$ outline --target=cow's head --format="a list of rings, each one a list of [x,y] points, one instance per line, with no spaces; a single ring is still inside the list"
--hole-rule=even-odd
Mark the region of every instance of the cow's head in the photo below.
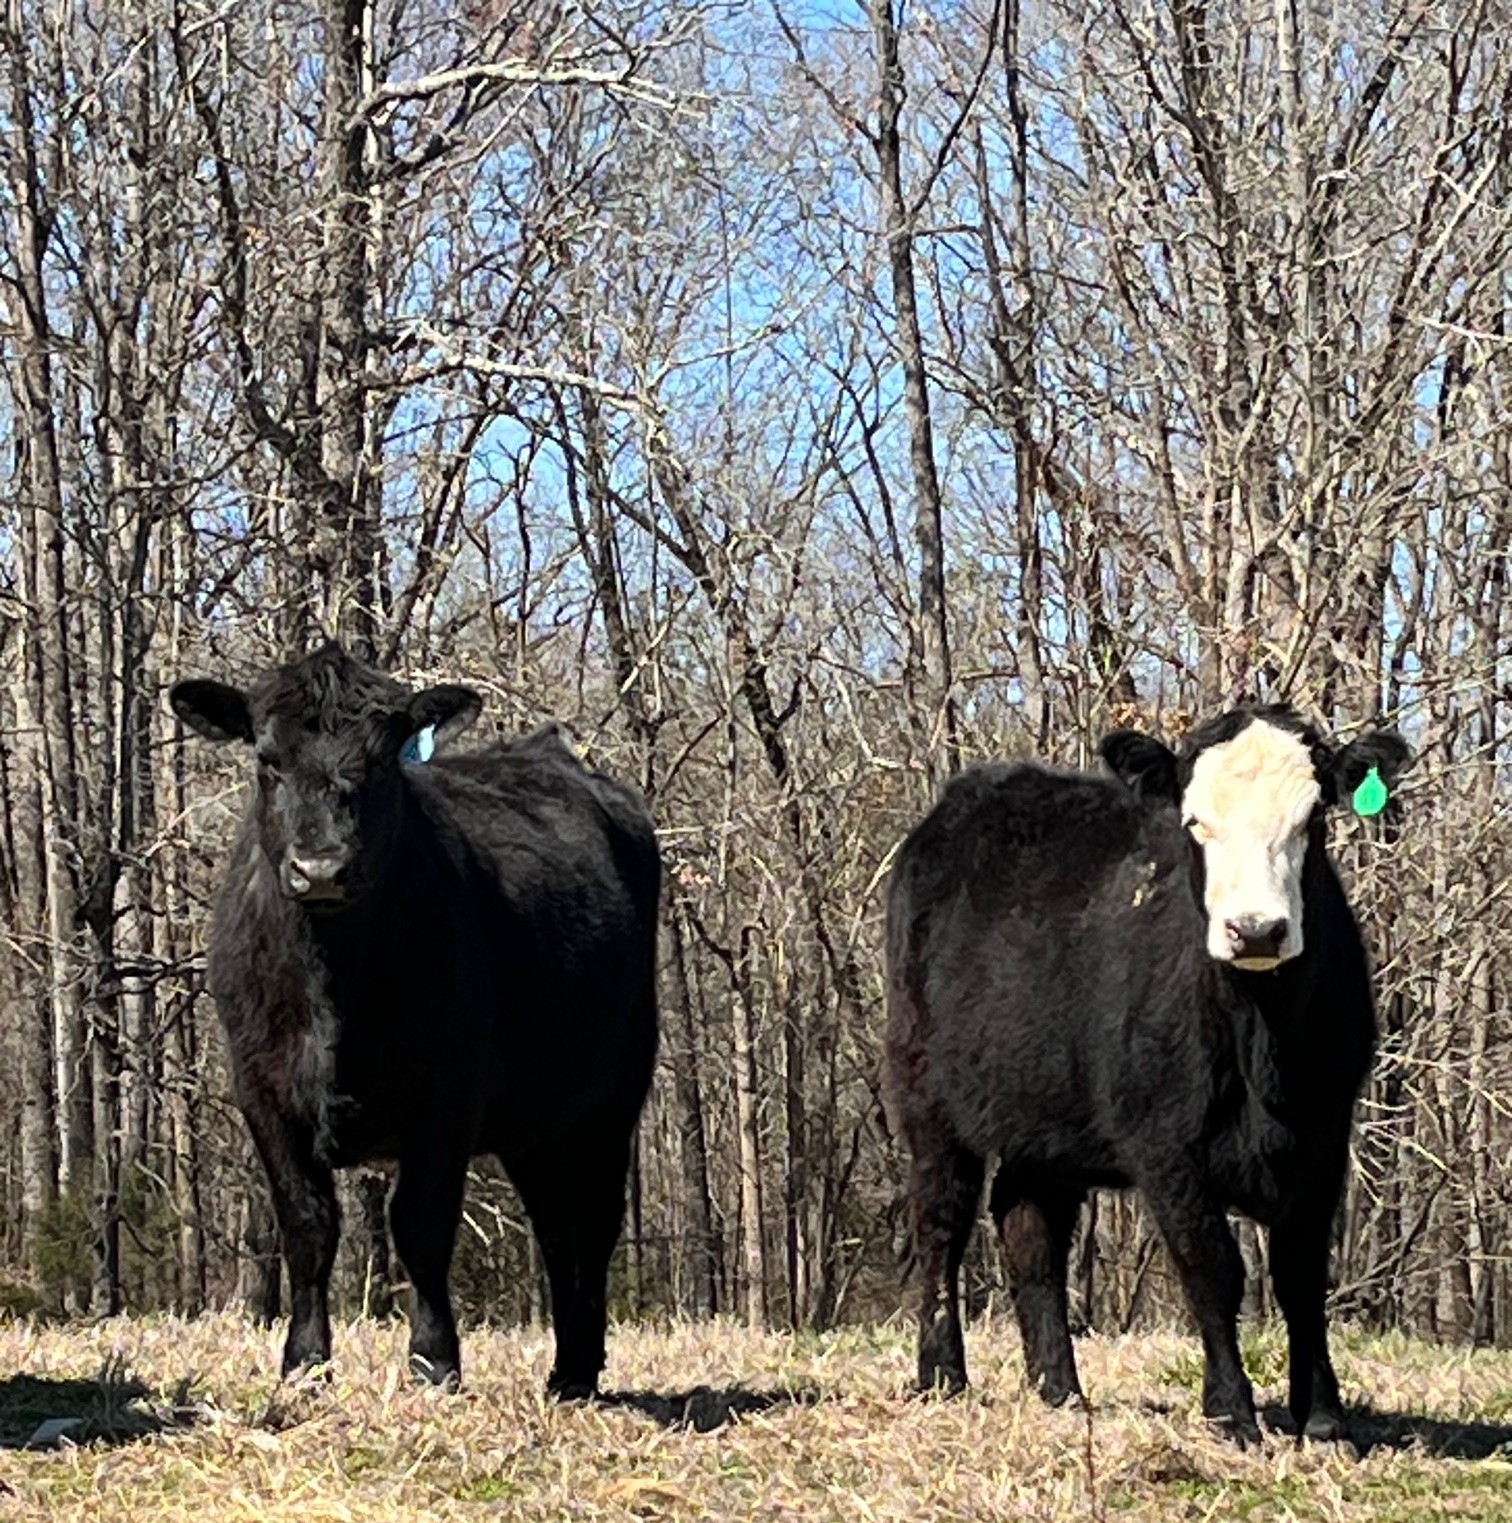
[[[219,681],[197,679],[178,683],[171,691],[172,709],[187,726],[213,742],[243,741],[254,749],[257,763],[257,819],[262,846],[288,898],[329,908],[356,898],[372,884],[398,826],[402,794],[400,751],[413,736],[429,727],[439,741],[461,731],[481,711],[481,697],[469,688],[445,683],[414,694],[392,679],[359,663],[333,642],[300,661],[269,672],[246,692]]]
[[[1395,731],[1372,731],[1338,751],[1286,705],[1237,708],[1194,729],[1178,755],[1159,741],[1132,730],[1114,731],[1099,747],[1106,764],[1139,796],[1155,804],[1176,807],[1195,847],[1207,923],[1207,949],[1214,958],[1244,969],[1271,969],[1303,951],[1305,865],[1310,849],[1323,850],[1322,817],[1327,807],[1353,794],[1374,767],[1388,789],[1411,759],[1410,748]]]

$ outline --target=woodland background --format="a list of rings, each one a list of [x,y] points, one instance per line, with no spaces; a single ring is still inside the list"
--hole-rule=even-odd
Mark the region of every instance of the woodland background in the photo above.
[[[1498,0],[1083,0],[517,4],[501,0],[0,0],[0,1291],[13,1308],[72,1312],[278,1302],[275,1239],[202,984],[206,904],[250,779],[245,757],[183,742],[163,695],[184,674],[246,675],[331,631],[409,679],[472,681],[504,734],[558,715],[593,760],[640,783],[666,851],[662,1062],[643,1125],[615,1297],[621,1314],[718,1313],[814,1326],[896,1310],[901,1160],[878,1120],[881,886],[894,846],[955,766],[1028,753],[1088,765],[1104,730],[1133,720],[1177,736],[1194,715],[1239,697],[1291,697],[1343,734],[1378,717],[1399,724],[1421,752],[1392,824],[1339,818],[1333,835],[1379,962],[1383,1051],[1360,1114],[1356,1173],[1340,1224],[1338,1314],[1455,1339],[1512,1342],[1512,1065],[1508,1021],[1511,440],[1512,34]],[[1079,1315],[1113,1330],[1169,1314],[1177,1297],[1136,1204],[1104,1196],[1085,1212],[1073,1270]],[[541,1276],[509,1189],[484,1169],[473,1186],[455,1273],[469,1311],[505,1320],[541,1312]],[[347,1308],[389,1305],[381,1177],[350,1179],[339,1289]],[[1000,1285],[995,1247],[979,1235],[967,1276],[978,1308]]]

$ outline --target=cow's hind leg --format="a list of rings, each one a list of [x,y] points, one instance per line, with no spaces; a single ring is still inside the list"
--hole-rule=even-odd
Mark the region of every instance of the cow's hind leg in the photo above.
[[[1069,1328],[1067,1297],[1067,1265],[1071,1241],[1082,1196],[1079,1191],[1046,1187],[1028,1187],[1005,1166],[999,1170],[992,1189],[991,1212],[1005,1250],[1010,1288],[1020,1329],[1029,1381],[1048,1404],[1059,1405],[1081,1392]]]
[[[553,1388],[563,1400],[593,1394],[606,1361],[608,1268],[622,1228],[629,1161],[629,1135],[594,1147],[578,1165],[574,1202],[573,1245],[578,1287],[570,1328],[559,1330],[557,1366]]]
[[[984,1160],[954,1140],[942,1123],[907,1128],[912,1154],[911,1177],[914,1263],[920,1279],[919,1300],[918,1389],[925,1391],[941,1388],[950,1393],[962,1391],[967,1381],[959,1302],[959,1272],[978,1209],[985,1171]]]
[[[396,1250],[412,1284],[409,1364],[415,1375],[438,1385],[454,1386],[460,1382],[460,1347],[449,1294],[448,1277],[460,1215],[466,1175],[466,1160],[444,1160],[420,1156],[403,1158],[390,1208],[390,1221]]]
[[[579,1140],[559,1157],[510,1167],[543,1253],[550,1287],[556,1356],[546,1387],[558,1400],[582,1400],[594,1395],[606,1358],[608,1266],[622,1227],[629,1156],[629,1133]]]
[[[1203,1409],[1206,1416],[1222,1425],[1240,1446],[1260,1441],[1251,1385],[1239,1354],[1236,1327],[1243,1290],[1244,1271],[1241,1256],[1221,1208],[1206,1198],[1198,1182],[1166,1179],[1144,1190],[1178,1273],[1187,1300],[1202,1337],[1205,1354]]]
[[[302,1368],[324,1364],[331,1358],[331,1333],[328,1308],[328,1288],[339,1239],[340,1215],[332,1172],[314,1156],[313,1136],[308,1128],[290,1119],[276,1102],[253,1101],[243,1109],[269,1181],[290,1281],[291,1318],[281,1368],[285,1377]]]

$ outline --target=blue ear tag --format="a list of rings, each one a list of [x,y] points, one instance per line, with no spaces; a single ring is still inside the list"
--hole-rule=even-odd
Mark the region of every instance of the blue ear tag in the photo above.
[[[434,726],[427,726],[412,736],[406,742],[401,751],[401,760],[411,764],[422,764],[429,761],[434,753]]]

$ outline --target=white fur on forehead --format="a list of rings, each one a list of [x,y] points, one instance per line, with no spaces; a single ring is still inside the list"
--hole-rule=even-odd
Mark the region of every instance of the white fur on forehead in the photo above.
[[[1257,719],[1231,740],[1208,748],[1196,758],[1183,799],[1184,811],[1212,830],[1235,828],[1276,837],[1297,829],[1316,805],[1321,794],[1309,748],[1303,736]]]

